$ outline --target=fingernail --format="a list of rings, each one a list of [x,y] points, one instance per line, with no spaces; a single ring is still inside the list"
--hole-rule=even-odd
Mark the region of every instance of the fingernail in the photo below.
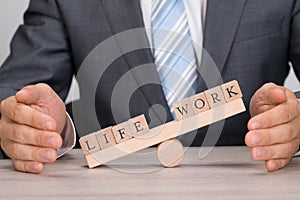
[[[43,151],[42,153],[42,157],[43,159],[51,161],[55,159],[54,157],[56,156],[51,152],[53,151]]]
[[[260,129],[261,127],[261,123],[257,122],[254,122],[250,124],[250,129],[253,130]]]
[[[260,140],[260,137],[258,135],[254,134],[250,137],[250,141],[252,145],[253,145],[257,144]]]
[[[265,150],[261,149],[256,149],[255,154],[256,157],[258,158],[262,158],[265,154]]]
[[[52,137],[48,139],[48,143],[50,147],[56,148],[57,147],[57,143],[55,138],[53,137]]]
[[[43,123],[44,128],[48,130],[52,130],[53,128],[53,123],[51,121],[47,121]]]
[[[35,163],[37,164],[33,164],[31,167],[31,170],[35,172],[40,172],[41,171],[43,167],[41,163]]]
[[[277,163],[274,161],[273,161],[269,163],[269,170],[273,171],[277,169]]]

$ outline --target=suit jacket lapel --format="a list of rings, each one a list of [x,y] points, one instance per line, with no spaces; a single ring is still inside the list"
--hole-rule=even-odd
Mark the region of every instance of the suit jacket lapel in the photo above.
[[[138,48],[139,50],[132,53],[123,54],[123,56],[126,61],[128,65],[129,69],[135,78],[138,85],[142,85],[145,81],[145,73],[135,70],[130,70],[138,65],[147,64],[147,69],[146,75],[149,82],[160,83],[160,79],[154,63],[154,61],[147,35],[144,29],[144,23],[139,0],[100,0],[100,4],[101,3],[111,29],[112,35],[115,35],[122,32],[134,29],[139,29],[139,35],[129,34],[133,37],[129,40],[134,42],[130,45],[135,45],[138,47],[144,46],[148,47],[143,49]],[[155,104],[152,102],[158,102],[168,111],[167,116],[168,121],[172,118],[169,109],[168,105],[164,96],[162,88],[157,86],[141,87],[140,89],[150,105]],[[128,45],[128,41],[121,40],[117,40],[121,50],[127,45]],[[156,113],[158,119],[163,123],[165,119],[161,119],[160,115]]]
[[[204,39],[204,48],[210,55],[218,67],[221,73],[228,58],[237,30],[247,0],[208,0],[206,20],[205,26]]]

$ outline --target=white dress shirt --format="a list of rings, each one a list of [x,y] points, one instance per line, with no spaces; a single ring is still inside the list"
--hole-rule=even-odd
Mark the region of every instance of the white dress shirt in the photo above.
[[[194,42],[194,47],[196,55],[198,62],[201,58],[202,47],[203,41],[203,34],[206,11],[207,0],[183,0],[185,7],[189,26],[191,35]],[[75,145],[76,138],[76,134],[74,126],[72,121],[69,116],[67,116],[68,120],[62,135],[64,140],[62,147],[58,151],[58,158],[65,154],[72,149]],[[147,35],[150,43],[152,46],[151,20],[152,0],[140,0],[144,23],[146,28]]]

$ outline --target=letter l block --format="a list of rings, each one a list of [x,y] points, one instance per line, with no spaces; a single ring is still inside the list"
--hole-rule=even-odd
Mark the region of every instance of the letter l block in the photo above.
[[[100,150],[101,149],[96,137],[96,133],[92,133],[83,137],[81,137],[79,141],[84,154],[87,155],[91,154]]]

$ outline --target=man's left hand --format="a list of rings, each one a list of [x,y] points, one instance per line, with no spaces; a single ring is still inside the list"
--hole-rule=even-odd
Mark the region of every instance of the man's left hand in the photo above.
[[[248,123],[248,127],[249,131],[246,136],[245,139],[246,144],[251,148],[251,155],[254,160],[264,160],[266,161],[265,165],[268,171],[276,171],[286,166],[294,155],[299,150],[300,138],[300,103],[292,92],[284,87],[278,86],[272,83],[266,84],[257,91],[252,98],[250,104],[250,110],[251,118]]]

